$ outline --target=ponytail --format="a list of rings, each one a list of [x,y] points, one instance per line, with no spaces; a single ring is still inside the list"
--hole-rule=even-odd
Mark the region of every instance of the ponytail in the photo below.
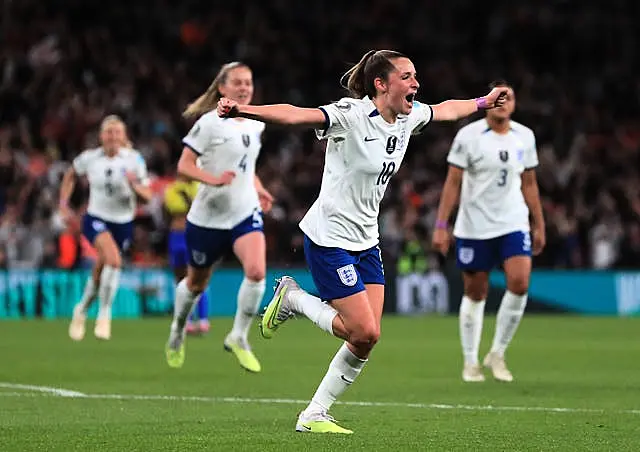
[[[396,68],[391,61],[398,58],[406,58],[406,56],[399,52],[388,50],[371,50],[366,53],[357,64],[352,67],[340,78],[340,85],[347,89],[352,97],[361,98],[368,96],[372,98],[376,96],[375,79],[380,77],[386,81],[389,74]]]
[[[375,50],[371,50],[365,54],[358,63],[351,68],[340,78],[340,85],[347,89],[352,97],[361,98],[368,94],[369,94],[365,88],[365,68],[368,61],[376,52]]]
[[[219,100],[222,96],[219,90],[220,85],[225,84],[229,73],[232,70],[241,67],[249,67],[245,64],[240,62],[232,62],[224,65],[220,70],[206,91],[196,99],[196,100],[189,104],[182,114],[184,118],[194,118],[215,109]]]

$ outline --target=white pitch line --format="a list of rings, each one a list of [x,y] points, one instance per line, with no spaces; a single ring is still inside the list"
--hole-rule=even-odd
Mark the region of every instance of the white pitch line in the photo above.
[[[301,399],[271,398],[212,397],[208,396],[145,395],[125,394],[88,394],[66,389],[41,386],[25,385],[0,382],[0,388],[29,390],[37,393],[0,392],[0,397],[21,397],[52,396],[68,398],[76,398],[102,400],[164,401],[245,404],[267,404],[306,405],[310,401]],[[525,406],[474,405],[460,404],[389,402],[345,401],[336,401],[335,404],[346,406],[369,407],[375,407],[382,408],[387,407],[441,410],[488,411],[531,412],[568,413],[601,414],[610,413],[632,415],[640,415],[640,409],[606,409],[584,408]]]
[[[0,388],[15,389],[45,393],[51,394],[64,397],[84,397],[85,394],[76,391],[59,388],[45,386],[31,385],[18,384],[12,383],[0,382]]]

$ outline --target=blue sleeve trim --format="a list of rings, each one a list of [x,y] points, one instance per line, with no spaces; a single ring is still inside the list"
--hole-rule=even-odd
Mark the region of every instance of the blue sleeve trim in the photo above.
[[[323,107],[319,107],[319,108],[322,112],[324,116],[325,120],[322,130],[324,132],[325,132],[329,129],[330,125],[331,125],[329,116],[325,109]]]
[[[433,120],[433,109],[431,105],[427,104],[422,104],[425,105],[429,108],[430,113],[430,117],[428,122],[427,122],[421,127],[417,130],[417,134],[421,134],[426,128]],[[414,100],[414,104],[416,103]]]
[[[191,145],[188,143],[184,141],[183,140],[183,145],[188,148],[193,152],[199,156],[203,155],[202,154],[202,152],[201,152],[196,149]]]
[[[466,170],[466,168],[459,165],[448,162],[449,166],[451,166],[462,170]]]

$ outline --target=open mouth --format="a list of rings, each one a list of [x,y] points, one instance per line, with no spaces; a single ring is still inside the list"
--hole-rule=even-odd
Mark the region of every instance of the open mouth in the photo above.
[[[415,98],[415,93],[411,93],[406,96],[405,97],[406,101],[410,104],[412,104]]]

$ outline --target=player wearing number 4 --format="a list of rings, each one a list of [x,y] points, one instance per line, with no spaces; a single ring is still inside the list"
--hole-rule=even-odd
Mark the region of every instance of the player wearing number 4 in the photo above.
[[[60,189],[60,210],[66,219],[74,214],[69,208],[68,202],[74,188],[76,176],[87,176],[90,188],[88,207],[82,223],[82,233],[97,250],[98,258],[91,275],[88,279],[80,302],[74,307],[72,320],[68,332],[71,339],[78,341],[84,339],[86,314],[97,295],[100,300],[100,304],[94,331],[94,335],[99,339],[108,340],[111,336],[111,307],[118,289],[122,260],[121,253],[130,246],[132,236],[137,196],[147,201],[152,198],[145,162],[141,155],[131,148],[123,121],[118,116],[108,116],[103,121],[100,128],[101,147],[84,151],[75,158],[72,165],[65,174]]]
[[[201,182],[187,216],[185,235],[188,255],[187,276],[177,284],[173,319],[165,352],[168,365],[177,369],[183,365],[185,357],[185,326],[194,304],[207,287],[215,264],[231,249],[240,261],[245,275],[238,293],[237,310],[232,329],[224,341],[224,349],[235,354],[241,366],[250,372],[260,372],[261,366],[248,343],[248,332],[265,292],[266,251],[262,213],[270,210],[274,198],[264,189],[255,173],[255,165],[261,146],[261,136],[264,129],[264,123],[243,119],[222,119],[215,112],[218,100],[224,95],[243,105],[250,104],[253,92],[252,72],[245,64],[235,62],[224,65],[207,91],[188,107],[184,113],[185,117],[200,117],[183,140],[184,148],[178,164],[178,172],[183,177]]]
[[[245,117],[271,123],[312,126],[320,139],[328,140],[325,156],[325,167],[319,196],[300,223],[304,236],[305,256],[320,298],[311,295],[300,288],[292,278],[286,276],[281,279],[260,323],[262,335],[270,339],[281,324],[295,313],[303,314],[321,329],[345,341],[333,359],[311,402],[298,418],[296,428],[299,432],[338,433],[353,433],[338,425],[328,413],[334,402],[359,375],[379,337],[384,298],[384,274],[378,242],[378,219],[379,209],[387,184],[402,162],[411,135],[418,133],[432,121],[456,120],[482,109],[501,104],[506,89],[496,88],[486,97],[468,100],[450,100],[431,106],[414,101],[419,86],[414,66],[410,59],[398,52],[383,50],[369,52],[343,77],[352,96],[319,108],[301,108],[289,105],[248,106],[225,98],[218,103],[218,113],[225,117]]]
[[[494,379],[510,383],[514,378],[505,363],[505,351],[512,339],[524,313],[532,264],[530,255],[540,253],[545,244],[545,227],[535,172],[538,163],[534,133],[530,129],[510,119],[515,107],[514,90],[505,82],[497,82],[491,85],[508,89],[505,105],[488,111],[485,118],[463,127],[456,136],[448,157],[449,169],[441,197],[433,239],[433,247],[446,255],[449,244],[448,219],[459,197],[459,208],[454,229],[457,262],[463,273],[464,293],[459,312],[460,335],[464,359],[463,381],[478,382],[485,380],[478,358],[485,303],[488,292],[489,271],[499,264],[503,265],[506,276],[507,287],[497,315],[495,333],[491,349],[482,363],[492,370]],[[529,212],[533,216],[533,251],[530,233]]]

